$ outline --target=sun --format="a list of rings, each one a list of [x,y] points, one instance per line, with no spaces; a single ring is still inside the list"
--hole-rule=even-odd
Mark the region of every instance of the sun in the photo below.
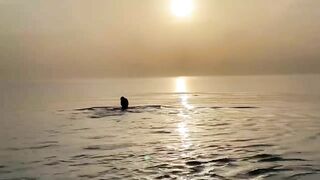
[[[177,17],[183,17],[190,16],[192,13],[194,8],[193,1],[194,0],[171,0],[171,10],[173,14]]]

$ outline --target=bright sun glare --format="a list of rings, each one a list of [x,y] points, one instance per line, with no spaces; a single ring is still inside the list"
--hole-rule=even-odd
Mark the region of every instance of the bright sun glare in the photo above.
[[[187,88],[186,90],[186,81],[184,77],[179,77],[177,78],[176,79],[176,92],[182,93],[186,92]]]
[[[193,0],[171,0],[171,10],[174,15],[178,17],[185,17],[191,15],[192,12],[194,7],[193,4]]]

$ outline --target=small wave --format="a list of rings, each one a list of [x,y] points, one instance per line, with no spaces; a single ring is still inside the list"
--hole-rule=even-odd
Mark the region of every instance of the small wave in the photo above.
[[[104,175],[110,173],[110,170],[106,170],[104,171],[98,172],[95,174],[87,175],[89,174],[85,175],[80,175],[77,177],[82,178],[86,178],[91,179],[99,177]]]
[[[116,110],[124,111],[120,108],[122,107],[108,106],[102,106],[98,107],[92,107],[86,108],[74,109],[77,111],[87,111],[104,110],[118,111]],[[152,108],[156,109],[160,109],[162,106],[161,105],[143,105],[141,106],[133,106],[129,107],[126,111],[141,109],[152,109]],[[163,107],[167,107],[169,106],[164,106]]]
[[[305,161],[307,160],[296,158],[283,158],[279,156],[275,156],[277,157],[272,157],[259,160],[259,162],[268,162],[283,161]]]
[[[190,168],[191,173],[190,171],[191,174],[197,173],[201,173],[205,168],[204,166],[198,165],[200,166],[195,166]]]
[[[276,156],[277,155],[267,154],[259,154],[246,158],[249,159],[259,159],[268,158]]]
[[[47,157],[43,158],[45,159],[50,159],[57,158],[57,156],[49,156]]]
[[[308,138],[308,139],[313,140],[317,140],[315,139],[320,138],[320,132],[318,133],[316,133],[316,134],[309,137]]]
[[[166,174],[167,175],[162,175],[155,178],[156,179],[172,179],[172,177],[171,176]]]
[[[133,106],[124,111],[119,107],[107,106],[103,107],[91,107],[87,108],[75,109],[76,111],[81,112],[85,115],[90,115],[87,117],[95,119],[100,118],[114,116],[121,116],[127,113],[135,113],[150,112],[158,110],[162,108],[164,106],[158,105],[145,105],[141,106]]]
[[[122,111],[121,107],[111,106],[102,106],[85,108],[75,109],[75,111],[80,112],[85,115],[86,115],[90,118],[96,119],[105,117],[114,116],[121,116],[127,113],[138,113],[151,112],[155,112],[162,109],[166,109],[164,113],[174,115],[180,113],[176,111],[174,111],[180,107],[178,107],[165,105],[141,105],[139,106],[132,106],[127,109],[128,110]],[[250,106],[238,106],[230,107],[215,106],[211,107],[195,107],[195,109],[245,109],[249,109],[258,108],[260,107]],[[78,114],[80,113],[75,113]]]
[[[92,163],[84,162],[85,163],[80,163],[68,165],[71,166],[76,166],[74,167],[79,166],[85,166],[92,165]]]
[[[154,169],[154,168],[158,169],[161,168],[159,169],[166,168],[171,168],[169,164],[164,163],[162,164],[158,164],[147,168],[150,169]]]
[[[245,142],[257,140],[258,139],[252,139],[254,138],[250,139],[238,139],[230,140],[233,142]]]
[[[61,132],[57,130],[47,130],[45,131],[51,134],[59,134]]]
[[[90,155],[84,154],[81,154],[73,156],[70,158],[73,160],[81,159],[90,158]]]
[[[9,180],[36,180],[39,178],[31,177],[20,177],[18,178],[13,178]]]
[[[220,109],[224,107],[215,106],[213,107],[208,107],[211,109]],[[205,108],[207,107],[203,107],[201,108]],[[199,107],[199,109],[200,109],[200,108]]]
[[[188,161],[187,163],[186,161],[186,165],[191,166],[198,166],[202,164],[203,164],[203,162],[197,161]]]
[[[214,106],[210,107],[197,107],[200,109],[206,108],[215,109],[255,109],[260,107],[252,106],[237,106],[229,107],[217,106]]]
[[[60,142],[57,141],[43,141],[41,142],[37,143],[39,144],[56,144]]]
[[[175,175],[184,173],[184,171],[182,171],[184,170],[174,169],[168,172],[171,174],[174,174]]]
[[[34,160],[36,161],[31,161],[27,163],[29,164],[37,164],[43,162],[40,160]]]
[[[219,179],[226,180],[228,179],[224,177],[215,173],[211,174],[210,173],[210,177],[215,179]],[[208,172],[211,173],[211,171]]]
[[[270,144],[253,144],[251,145],[241,146],[241,148],[256,148],[271,147],[275,145]]]
[[[90,130],[90,128],[80,128],[76,129],[73,129],[73,131],[79,131]]]
[[[88,139],[98,139],[111,138],[115,136],[110,135],[104,135],[102,136],[97,136],[85,137]]]
[[[0,169],[5,168],[7,167],[3,165],[0,165]]]
[[[310,175],[310,177],[314,175],[320,175],[319,173],[312,172],[309,172],[305,173],[300,173],[289,176],[288,179],[298,179],[296,178],[301,179],[302,178],[303,179],[307,179],[307,177],[309,177]],[[318,179],[319,177],[316,178],[316,177],[313,179]],[[311,177],[310,179],[312,179]]]
[[[229,108],[240,109],[255,109],[259,107],[249,106],[234,106],[236,107],[231,107]]]
[[[7,174],[12,173],[12,171],[6,170],[5,170],[0,169],[0,174]]]
[[[103,145],[94,145],[83,148],[83,149],[88,150],[113,150],[118,149],[131,147],[135,145],[136,144],[129,143],[125,143],[127,144],[119,144]]]
[[[35,146],[29,147],[26,149],[43,149],[51,147],[56,147],[59,145],[55,144],[47,144],[49,145]]]
[[[158,134],[171,134],[171,132],[169,131],[159,130],[161,131],[154,131],[151,133]]]
[[[60,145],[54,144],[49,144],[45,145],[34,146],[26,147],[10,147],[5,150],[14,151],[19,151],[28,149],[31,150],[45,149],[47,148],[56,147]]]
[[[291,171],[291,169],[283,168],[279,168],[279,166],[271,166],[273,167],[264,168],[260,168],[252,170],[246,173],[246,175],[253,176],[258,176],[266,174],[278,172],[285,171]]]
[[[211,126],[217,127],[222,126],[226,126],[230,124],[231,123],[220,123],[216,124],[212,124]]]
[[[249,160],[257,160],[257,162],[270,162],[287,161],[306,161],[305,159],[295,158],[284,158],[279,155],[275,154],[259,154],[252,156],[244,159]]]
[[[237,161],[236,160],[232,158],[217,158],[219,159],[215,159],[208,162],[222,163],[229,163]]]
[[[61,163],[58,161],[52,161],[54,162],[45,163],[44,165],[48,166],[52,166],[59,165]]]

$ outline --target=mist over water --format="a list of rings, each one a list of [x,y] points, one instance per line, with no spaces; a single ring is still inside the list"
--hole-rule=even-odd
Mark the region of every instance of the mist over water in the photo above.
[[[0,0],[0,68],[0,79],[57,78],[117,77],[121,76],[130,77],[194,75],[219,75],[316,73],[320,73],[320,52],[320,34],[320,0],[282,0],[278,2],[250,0],[239,1],[229,0],[117,0],[98,1],[76,0],[61,1],[47,0]]]
[[[190,179],[238,179],[265,178],[318,179],[320,172],[320,92],[320,75],[293,75],[291,76],[240,76],[206,77],[151,78],[131,79],[88,79],[24,82],[2,81],[0,85],[1,94],[0,159],[0,179],[21,178],[85,179],[90,178],[103,179],[161,179],[165,178]],[[119,99],[123,95],[130,100],[130,108],[126,111],[119,110]]]

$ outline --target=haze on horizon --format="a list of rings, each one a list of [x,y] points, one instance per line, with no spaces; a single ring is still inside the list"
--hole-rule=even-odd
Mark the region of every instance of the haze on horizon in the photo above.
[[[98,0],[94,1],[78,0],[0,0],[0,78],[58,78],[71,77],[75,78],[90,77],[140,76],[144,77],[153,76],[224,75],[302,73],[320,73],[320,0],[282,0],[278,1],[256,0],[194,0],[195,7],[193,13],[188,17],[175,17],[170,11],[170,0]]]

